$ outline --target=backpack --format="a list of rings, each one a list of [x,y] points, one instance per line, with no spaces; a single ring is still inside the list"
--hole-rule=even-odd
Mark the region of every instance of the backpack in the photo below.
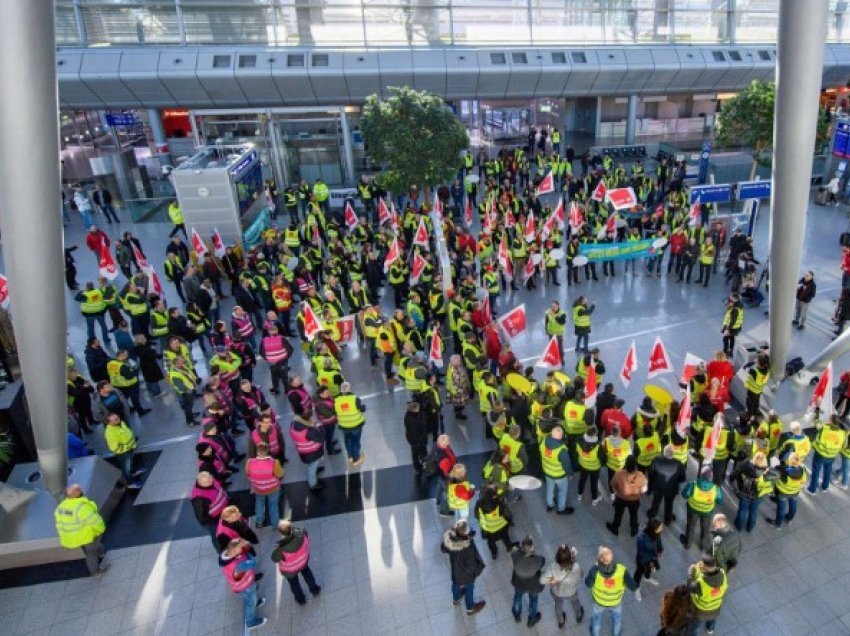
[[[438,449],[434,448],[425,457],[422,462],[422,472],[427,476],[434,476],[438,474],[439,470],[439,463],[441,459]]]
[[[804,363],[801,357],[795,357],[788,361],[785,368],[786,378],[794,375],[804,368]]]

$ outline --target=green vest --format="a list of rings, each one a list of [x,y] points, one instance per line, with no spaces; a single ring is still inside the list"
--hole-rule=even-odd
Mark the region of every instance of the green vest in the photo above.
[[[87,545],[93,541],[105,531],[105,524],[93,501],[82,496],[75,498],[67,498],[60,502],[54,512],[55,524],[60,543],[63,547],[72,549]]]

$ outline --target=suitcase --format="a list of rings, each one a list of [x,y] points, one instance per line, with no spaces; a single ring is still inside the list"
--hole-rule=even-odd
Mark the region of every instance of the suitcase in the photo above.
[[[823,206],[827,205],[829,198],[829,191],[825,188],[819,188],[816,194],[815,199],[815,204]]]

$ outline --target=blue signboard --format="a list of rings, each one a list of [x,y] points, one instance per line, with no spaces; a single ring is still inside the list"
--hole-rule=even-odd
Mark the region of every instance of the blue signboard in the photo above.
[[[708,180],[709,160],[711,148],[711,142],[707,141],[703,143],[703,144],[700,156],[698,179],[698,184],[704,184]]]
[[[764,181],[739,182],[738,186],[737,197],[740,200],[768,198],[771,196],[772,181],[768,180]]]
[[[712,203],[723,203],[731,201],[732,191],[732,184],[719,184],[717,185],[704,185],[694,186],[690,188],[689,202],[692,204],[699,198],[701,204]]]
[[[127,127],[134,126],[138,123],[133,113],[125,112],[127,113],[107,113],[105,117],[107,124],[112,127],[119,126],[123,126]]]
[[[234,180],[237,180],[244,172],[248,170],[257,159],[258,155],[256,150],[252,150],[241,158],[228,169]]]
[[[833,139],[833,154],[840,157],[850,157],[850,121],[846,120],[836,121],[835,131]]]

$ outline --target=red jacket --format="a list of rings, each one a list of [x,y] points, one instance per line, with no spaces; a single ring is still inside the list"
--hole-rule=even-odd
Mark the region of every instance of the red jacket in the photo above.
[[[110,247],[110,240],[104,231],[98,229],[94,232],[87,232],[86,243],[88,248],[95,253],[99,253],[103,243],[106,247]]]
[[[443,456],[438,463],[439,468],[443,476],[447,478],[449,473],[457,462],[456,455],[450,447],[439,449],[442,452]]]
[[[846,249],[843,252],[841,267],[844,272],[850,274],[850,250]]]
[[[846,371],[840,375],[839,381],[847,386],[844,395],[845,397],[850,398],[850,371]]]
[[[490,360],[498,361],[502,348],[502,344],[497,330],[493,328],[491,323],[484,331],[485,356]]]
[[[687,244],[688,240],[687,235],[683,233],[673,233],[670,238],[671,254],[680,254],[684,249]]]
[[[617,425],[620,427],[621,435],[625,440],[632,436],[632,427],[631,422],[627,415],[621,410],[609,408],[602,413],[600,424],[606,435],[611,435],[614,426]]]
[[[728,385],[731,380],[734,376],[734,368],[728,360],[719,361],[717,360],[713,360],[707,364],[706,369],[709,385],[713,378],[720,378],[724,384]]]

